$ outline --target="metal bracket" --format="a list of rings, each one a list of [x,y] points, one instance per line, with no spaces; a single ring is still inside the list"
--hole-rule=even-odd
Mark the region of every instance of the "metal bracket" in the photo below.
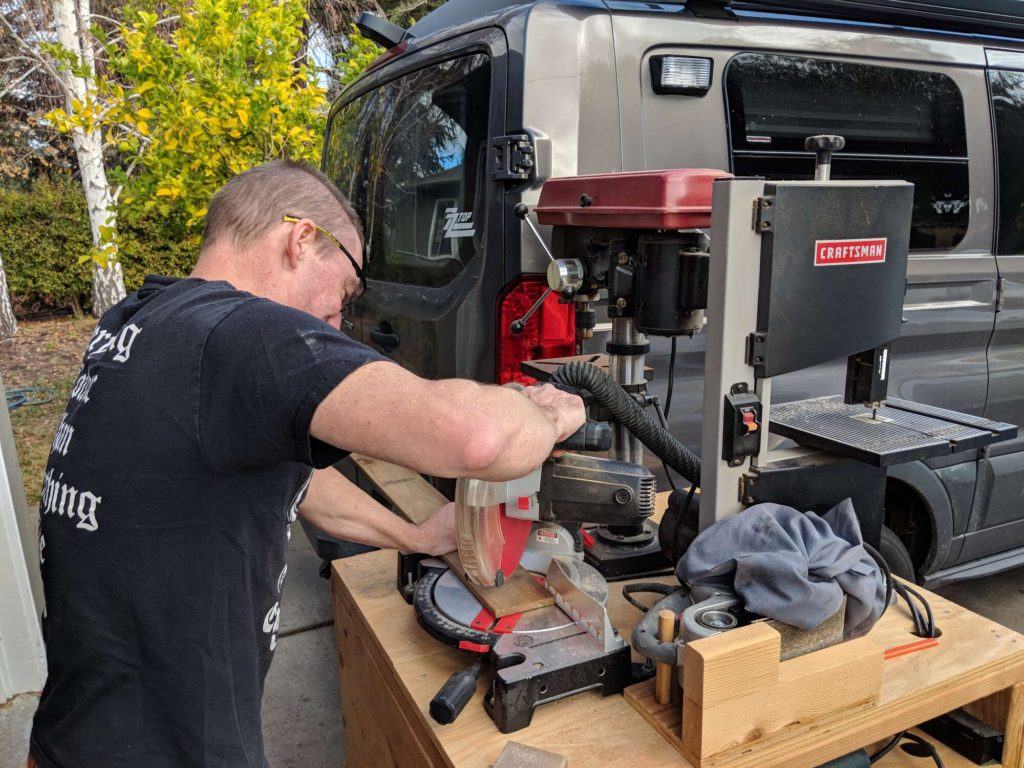
[[[754,199],[753,203],[752,218],[752,227],[755,232],[763,233],[772,231],[774,219],[774,195],[766,195]]]
[[[534,176],[535,160],[535,149],[530,135],[523,133],[496,137],[489,142],[490,155],[491,179],[498,181],[528,181]]]

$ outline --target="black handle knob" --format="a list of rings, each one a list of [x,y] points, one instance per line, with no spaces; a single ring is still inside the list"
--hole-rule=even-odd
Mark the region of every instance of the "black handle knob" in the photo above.
[[[584,451],[605,451],[611,448],[613,435],[611,425],[605,422],[588,422],[565,440],[557,444],[555,448],[561,450]]]
[[[468,668],[454,672],[429,703],[429,712],[432,718],[438,723],[444,725],[452,723],[458,716],[475,693],[476,689],[477,678],[482,667],[482,658]]]
[[[837,135],[816,135],[805,138],[805,150],[815,152],[817,165],[823,164],[828,165],[831,161],[831,154],[842,150],[845,146],[845,137]]]
[[[517,203],[513,208],[513,213],[517,218],[521,219],[525,219],[529,212],[528,206],[523,203]]]
[[[387,320],[380,323],[372,327],[370,331],[370,335],[371,341],[379,346],[386,352],[392,351],[399,345],[400,340],[398,335]]]

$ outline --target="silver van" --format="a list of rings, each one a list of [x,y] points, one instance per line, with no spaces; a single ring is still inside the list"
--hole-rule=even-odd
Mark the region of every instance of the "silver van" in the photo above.
[[[547,178],[620,171],[702,167],[773,178],[810,178],[815,158],[802,147],[805,136],[842,134],[847,148],[833,159],[832,178],[897,178],[915,183],[915,201],[902,337],[894,344],[889,395],[1024,425],[1024,21],[1009,0],[932,4],[834,0],[776,2],[575,0],[524,2],[452,0],[388,42],[394,46],[344,92],[331,111],[322,168],[356,204],[366,230],[369,290],[350,314],[351,334],[424,376],[502,381],[520,377],[520,361],[573,354],[573,329],[551,299],[520,335],[509,328],[543,290],[546,255],[525,224],[511,213],[517,202],[533,207]],[[890,556],[930,587],[1024,565],[1024,437],[973,452],[895,467],[889,472],[885,507]],[[704,350],[700,334],[678,342],[670,425],[672,433],[699,453]],[[775,380],[772,398],[778,402],[842,391],[845,368],[836,363]],[[653,338],[648,364],[655,368],[654,392],[668,381],[668,340]],[[592,349],[603,350],[607,325],[599,318]]]

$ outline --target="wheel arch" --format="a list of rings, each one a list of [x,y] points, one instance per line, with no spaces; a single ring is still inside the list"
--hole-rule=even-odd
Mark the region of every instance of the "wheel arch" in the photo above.
[[[945,566],[949,556],[953,532],[952,509],[947,491],[935,473],[921,462],[913,462],[890,468],[886,485],[885,522],[901,539],[909,551],[919,577]]]

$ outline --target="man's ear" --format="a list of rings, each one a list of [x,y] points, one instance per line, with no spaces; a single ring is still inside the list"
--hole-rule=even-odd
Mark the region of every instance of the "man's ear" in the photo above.
[[[286,258],[291,269],[297,269],[301,259],[311,253],[316,236],[316,226],[314,222],[306,217],[293,224],[286,241]]]

